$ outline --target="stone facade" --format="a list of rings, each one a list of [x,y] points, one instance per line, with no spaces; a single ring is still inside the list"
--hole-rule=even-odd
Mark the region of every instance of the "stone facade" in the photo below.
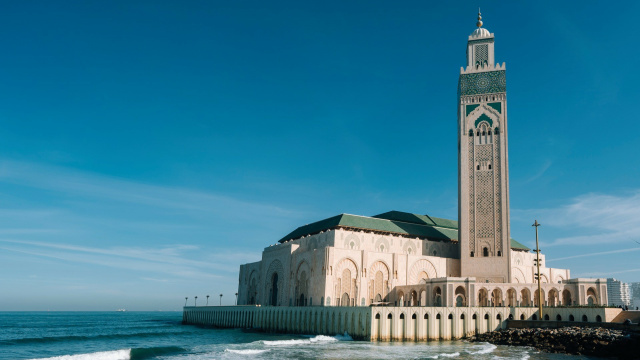
[[[458,90],[459,192],[459,222],[455,221],[394,211],[370,217],[344,214],[300,227],[273,245],[264,249],[261,261],[240,266],[238,293],[238,305],[287,306],[368,306],[372,305],[450,307],[534,307],[538,302],[535,261],[536,254],[510,238],[506,74],[505,66],[494,62],[494,34],[479,26],[467,40],[467,66],[461,69]],[[570,270],[545,267],[545,256],[541,255],[540,273],[543,305],[604,305],[608,304],[606,279],[570,279]]]

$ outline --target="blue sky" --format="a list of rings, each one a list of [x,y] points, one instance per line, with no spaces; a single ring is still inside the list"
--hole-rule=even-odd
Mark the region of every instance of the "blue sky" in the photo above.
[[[496,35],[496,60],[507,64],[512,237],[531,247],[535,244],[533,219],[540,221],[540,240],[550,266],[571,268],[573,277],[612,277],[640,282],[640,174],[638,116],[638,51],[635,37],[640,3],[565,2],[285,1],[64,1],[3,2],[0,14],[0,262],[0,310],[178,310],[186,298],[212,296],[216,303],[233,304],[239,264],[259,260],[261,250],[296,227],[341,213],[372,215],[392,209],[457,219],[456,87],[460,67],[465,64],[466,37],[474,30],[478,5],[482,7],[485,27]]]

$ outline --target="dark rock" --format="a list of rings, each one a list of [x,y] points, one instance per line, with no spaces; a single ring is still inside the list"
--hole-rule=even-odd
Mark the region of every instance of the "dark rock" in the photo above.
[[[624,359],[640,359],[640,335],[616,330],[600,328],[565,327],[557,329],[509,329],[476,335],[471,341],[489,342],[498,345],[511,345],[532,346],[538,350],[553,353],[561,353]]]

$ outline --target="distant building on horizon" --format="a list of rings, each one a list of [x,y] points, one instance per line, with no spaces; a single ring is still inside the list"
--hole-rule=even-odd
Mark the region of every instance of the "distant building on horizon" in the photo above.
[[[633,283],[629,283],[629,288],[631,295],[631,303],[635,310],[636,307],[640,308],[640,282],[631,282]]]
[[[623,282],[614,278],[607,278],[607,288],[609,303],[609,305],[618,306],[631,306],[631,296],[629,284]],[[640,291],[640,287],[638,290]]]

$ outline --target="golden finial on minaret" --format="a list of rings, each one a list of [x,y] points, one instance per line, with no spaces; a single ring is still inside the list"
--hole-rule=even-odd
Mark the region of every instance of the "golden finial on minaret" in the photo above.
[[[483,23],[481,20],[482,20],[480,9],[479,7],[478,17],[478,21],[477,24],[476,24],[478,28],[482,27]]]

